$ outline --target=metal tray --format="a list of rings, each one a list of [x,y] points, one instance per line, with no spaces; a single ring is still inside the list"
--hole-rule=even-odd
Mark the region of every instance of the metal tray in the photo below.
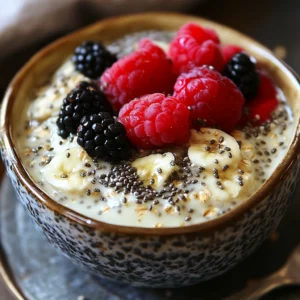
[[[253,255],[226,274],[209,282],[186,288],[178,289],[160,289],[156,290],[137,288],[109,282],[95,277],[78,268],[51,246],[37,229],[17,199],[9,180],[5,176],[0,191],[0,237],[1,247],[0,270],[8,286],[18,299],[37,300],[74,300],[78,299],[97,300],[165,300],[170,299],[174,300],[185,299],[221,299],[242,288],[251,280],[275,270],[282,264],[294,246],[300,240],[296,230],[289,230],[300,226],[300,220],[298,216],[300,205],[299,201],[294,201],[293,206],[280,226],[279,233],[276,233],[257,250]],[[272,294],[266,298],[273,299],[300,299],[300,294],[299,290],[289,292]],[[299,187],[296,195],[300,195]]]

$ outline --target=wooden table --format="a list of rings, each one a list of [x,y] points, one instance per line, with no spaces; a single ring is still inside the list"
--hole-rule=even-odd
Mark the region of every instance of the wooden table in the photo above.
[[[300,41],[298,37],[300,33],[300,0],[275,0],[271,1],[263,0],[254,0],[250,1],[232,0],[223,1],[215,0],[208,0],[194,8],[190,13],[208,18],[230,26],[251,36],[273,49],[278,46],[284,46],[287,50],[287,55],[286,60],[299,74],[300,70]],[[241,271],[253,276],[254,270],[258,263],[261,267],[260,275],[263,275],[275,270],[282,264],[292,249],[300,240],[300,236],[294,231],[300,227],[299,215],[295,209],[300,211],[300,206],[296,202],[290,210],[287,215],[280,228],[280,237],[282,234],[284,242],[278,242],[278,248],[276,252],[269,253],[270,247],[270,241],[266,242],[244,265],[248,267]],[[52,37],[46,41],[28,48],[19,53],[13,54],[0,64],[0,95],[2,95],[9,81],[19,68],[26,62],[29,57],[41,47],[56,37]],[[289,288],[284,290],[276,291],[265,299],[300,299],[300,289],[296,288]],[[0,300],[12,300],[13,298],[9,293],[0,278]],[[97,20],[96,16],[92,16],[89,21],[89,24]],[[300,189],[298,188],[296,200],[300,198]],[[270,261],[270,265],[264,262],[265,258]],[[288,229],[293,226],[293,233]]]

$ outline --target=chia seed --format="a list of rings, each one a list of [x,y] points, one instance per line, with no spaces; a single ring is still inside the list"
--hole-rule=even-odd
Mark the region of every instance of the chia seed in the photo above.
[[[276,147],[275,149],[274,147],[271,151],[272,154],[275,154],[277,151]]]
[[[155,199],[153,202],[153,205],[158,205],[159,204],[159,200]]]
[[[224,171],[226,171],[229,167],[230,166],[226,164],[227,165],[223,165],[225,166],[221,169]]]

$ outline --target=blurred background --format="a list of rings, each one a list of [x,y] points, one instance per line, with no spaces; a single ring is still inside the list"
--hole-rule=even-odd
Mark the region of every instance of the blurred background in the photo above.
[[[300,40],[297,36],[300,32],[300,0],[253,0],[249,1],[237,0],[102,0],[12,0],[6,1],[0,0],[0,96],[2,96],[9,82],[21,66],[39,49],[55,39],[77,28],[90,24],[107,16],[149,11],[179,11],[207,18],[232,27],[253,37],[273,50],[299,73],[300,69]],[[218,282],[229,291],[233,288],[242,288],[249,279],[266,275],[275,270],[282,265],[295,245],[299,242],[299,235],[295,229],[300,227],[300,219],[298,215],[300,204],[296,200],[276,233],[248,259],[233,270],[229,274],[206,285],[209,291]],[[265,299],[300,299],[300,288],[290,288],[275,292]],[[5,290],[3,283],[0,277],[0,299],[12,299]],[[300,197],[300,188],[298,188],[295,200]],[[224,281],[227,276],[233,280]]]
[[[243,32],[253,37],[273,49],[278,46],[283,46],[287,51],[286,61],[297,70],[300,70],[300,61],[297,56],[300,51],[300,44],[296,34],[300,28],[300,0],[254,0],[250,1],[234,0],[125,0],[12,0],[8,1],[0,0],[1,7],[0,14],[0,94],[2,94],[10,79],[29,57],[41,47],[58,37],[75,29],[94,22],[107,16],[155,10],[178,11],[205,17],[225,24]]]

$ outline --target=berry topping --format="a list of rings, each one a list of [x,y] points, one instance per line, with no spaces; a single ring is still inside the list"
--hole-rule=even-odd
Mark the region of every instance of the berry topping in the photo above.
[[[101,112],[99,113],[83,117],[77,131],[77,143],[85,149],[90,156],[113,162],[127,159],[130,157],[131,151],[129,140],[126,136],[126,131],[123,125],[117,121],[112,115],[106,112]]]
[[[227,64],[234,55],[238,53],[243,51],[243,48],[240,47],[236,45],[232,45],[231,44],[227,45],[224,45],[221,49],[222,54],[224,62],[224,64]]]
[[[260,125],[270,119],[271,119],[271,115],[278,105],[277,92],[275,85],[272,81],[267,75],[262,72],[259,72],[260,78],[261,83],[256,97],[252,100],[247,103],[245,107],[246,114],[246,120],[250,121],[253,125]]]
[[[256,70],[256,65],[250,58],[247,54],[241,52],[234,55],[224,69],[224,75],[232,80],[237,86],[247,100],[254,98],[257,94],[260,83],[260,78],[258,73]]]
[[[223,61],[219,44],[220,42],[218,37],[214,30],[201,27],[194,23],[187,23],[180,28],[170,45],[169,54],[173,63],[173,69],[176,74],[188,71],[195,66],[210,65],[214,67],[218,70],[221,70],[223,66]]]
[[[116,57],[105,48],[101,43],[97,42],[90,41],[86,41],[81,45],[76,48],[72,58],[73,61],[77,70],[86,76],[90,78],[95,79],[101,76],[105,69],[109,67],[116,61]]]
[[[172,67],[171,63],[167,58],[165,53],[161,48],[154,44],[148,39],[144,39],[139,42],[138,49],[134,52],[120,59],[110,68],[105,71],[101,78],[100,84],[110,102],[115,110],[118,111],[122,106],[135,98],[140,97],[146,94],[154,93],[158,92],[167,94],[172,92],[172,90],[175,80],[175,78],[172,72]]]
[[[173,96],[166,97],[162,94],[156,93],[157,94],[146,95],[139,99],[134,100],[122,107],[119,116],[119,120],[124,124],[129,138],[137,147],[147,149],[157,147],[167,146],[173,144],[183,144],[188,140],[190,132],[189,131],[189,112],[187,107]]]
[[[276,108],[278,104],[278,100],[275,98],[266,98],[268,99],[260,98],[254,98],[249,105],[245,108],[248,109],[248,118],[252,123],[256,125],[260,125],[270,119],[271,119],[271,115],[272,113]]]
[[[216,71],[207,67],[198,67],[191,70],[190,72],[181,74],[174,87],[174,96],[185,105],[189,107],[191,119],[197,128],[197,124],[208,126],[213,126],[218,127],[228,132],[232,130],[239,120],[241,116],[244,103],[244,98],[233,82]]]
[[[106,111],[110,111],[109,103],[107,101],[104,94],[98,91],[96,87],[91,84],[87,82],[81,82],[64,98],[63,103],[60,109],[59,116],[57,120],[57,125],[59,130],[58,133],[62,138],[67,138],[70,133],[75,134],[80,122],[82,117],[88,115],[95,113]]]
[[[276,98],[277,94],[277,90],[275,84],[272,79],[263,72],[261,71],[257,71],[259,72],[260,80],[260,86],[258,90],[257,97],[258,98]]]

